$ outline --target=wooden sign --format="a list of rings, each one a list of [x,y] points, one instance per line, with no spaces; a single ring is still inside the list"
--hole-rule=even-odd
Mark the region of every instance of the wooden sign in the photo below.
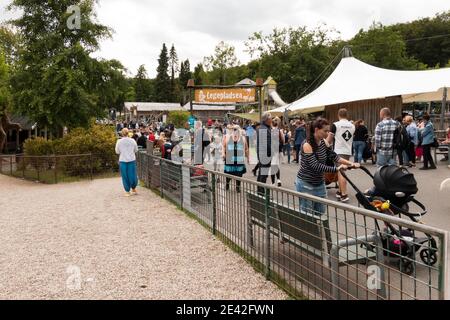
[[[218,103],[222,104],[231,103],[254,103],[256,100],[256,92],[255,88],[226,88],[222,89],[199,89],[195,90],[195,102],[200,103]]]

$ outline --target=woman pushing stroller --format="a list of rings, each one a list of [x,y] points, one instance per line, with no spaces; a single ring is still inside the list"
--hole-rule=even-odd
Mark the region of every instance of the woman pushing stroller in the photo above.
[[[351,167],[355,168],[359,168],[361,164],[351,162],[340,157],[331,149],[333,138],[333,134],[330,133],[330,124],[326,119],[318,118],[309,125],[309,131],[307,139],[301,147],[301,163],[296,182],[296,191],[324,198],[328,197],[324,177],[325,173],[336,173],[341,170],[346,170]],[[309,200],[300,199],[300,210],[306,213],[319,214],[325,213],[325,208],[323,204]]]

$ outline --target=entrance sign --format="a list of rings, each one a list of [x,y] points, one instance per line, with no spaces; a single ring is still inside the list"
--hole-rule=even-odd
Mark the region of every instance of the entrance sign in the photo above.
[[[195,90],[195,102],[200,103],[254,103],[256,100],[256,88],[225,88],[223,89],[199,89]]]

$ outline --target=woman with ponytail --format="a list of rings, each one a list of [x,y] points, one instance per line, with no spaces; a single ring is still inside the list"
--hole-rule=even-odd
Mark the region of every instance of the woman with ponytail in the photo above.
[[[304,193],[323,198],[327,198],[327,192],[324,177],[325,173],[336,173],[341,170],[345,170],[351,167],[359,167],[360,165],[351,162],[339,157],[331,148],[333,135],[330,131],[330,123],[325,119],[319,118],[309,124],[307,139],[301,147],[301,163],[296,182],[296,188],[298,192]],[[301,212],[306,213],[320,215],[325,212],[325,208],[323,204],[304,199],[300,199],[300,204]],[[335,166],[337,162],[340,166]]]

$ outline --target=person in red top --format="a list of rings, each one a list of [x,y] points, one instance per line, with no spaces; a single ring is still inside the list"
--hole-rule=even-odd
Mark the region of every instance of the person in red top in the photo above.
[[[213,120],[209,118],[207,122],[207,126],[210,127],[214,126],[213,125]]]
[[[149,137],[149,141],[154,142],[156,141],[155,135],[154,135],[153,131],[150,131]]]

